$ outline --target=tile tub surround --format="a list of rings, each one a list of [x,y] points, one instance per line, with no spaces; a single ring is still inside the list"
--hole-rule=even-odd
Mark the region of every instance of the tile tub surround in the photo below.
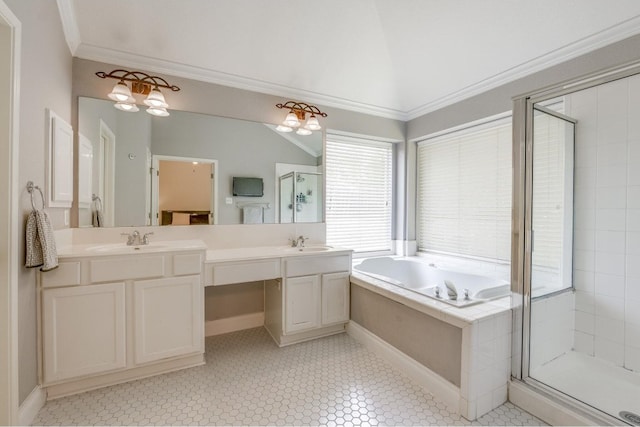
[[[351,279],[352,286],[358,286],[461,329],[460,386],[456,388],[458,392],[458,412],[468,419],[473,420],[499,406],[507,400],[507,384],[510,377],[511,363],[511,331],[512,325],[510,296],[464,308],[457,308],[392,284],[353,271]]]
[[[277,347],[263,327],[206,338],[206,365],[195,368],[144,379],[47,402],[35,420],[34,425],[328,425],[472,425],[468,422],[348,335],[337,335],[282,348]],[[545,425],[541,421],[507,402],[475,421],[473,425]]]

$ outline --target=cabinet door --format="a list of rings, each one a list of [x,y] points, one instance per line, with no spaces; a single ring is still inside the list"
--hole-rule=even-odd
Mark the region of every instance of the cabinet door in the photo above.
[[[42,290],[44,383],[48,383],[65,379],[104,372],[126,367],[125,287],[123,282]]]
[[[139,364],[154,361],[165,358],[204,351],[203,310],[203,289],[201,284],[200,275],[138,281],[134,281],[134,321],[135,363]]]
[[[285,314],[284,312],[285,322],[284,333],[286,334],[315,328],[320,326],[320,277],[317,275],[292,278],[285,279]]]
[[[350,283],[349,279],[350,275],[348,272],[335,273],[322,275],[322,302],[321,306],[322,312],[322,326],[338,323],[343,323],[349,321],[349,299]]]

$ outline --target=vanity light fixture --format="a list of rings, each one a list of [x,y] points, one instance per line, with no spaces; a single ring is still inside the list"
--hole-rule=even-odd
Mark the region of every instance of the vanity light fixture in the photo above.
[[[280,109],[289,109],[289,111],[281,125],[277,126],[276,129],[281,132],[292,132],[295,128],[298,135],[308,135],[312,134],[312,131],[321,129],[317,116],[323,117],[327,117],[326,113],[322,112],[315,106],[300,102],[288,101],[283,104],[276,104],[276,107]],[[306,119],[306,123],[302,126],[302,122]],[[306,118],[306,114],[310,114],[307,120]]]
[[[100,71],[95,74],[100,78],[111,78],[119,80],[107,97],[117,102],[114,107],[122,111],[131,112],[135,112],[139,111],[134,94],[148,95],[143,102],[148,106],[146,111],[150,114],[161,117],[169,116],[168,105],[163,95],[160,91],[160,88],[170,89],[172,91],[180,91],[179,86],[171,85],[164,79],[157,76],[152,76],[140,71],[130,71],[119,69],[107,73]],[[130,82],[130,87],[126,84]]]

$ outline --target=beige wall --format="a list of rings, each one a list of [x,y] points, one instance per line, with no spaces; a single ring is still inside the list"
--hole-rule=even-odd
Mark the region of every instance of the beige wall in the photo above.
[[[211,208],[211,187],[212,181],[211,177],[212,169],[212,165],[199,163],[195,165],[191,162],[173,161],[160,161],[159,164],[160,173],[159,178],[159,195],[158,199],[160,213],[164,210],[192,210],[209,211]]]
[[[50,108],[63,119],[71,122],[71,82],[72,60],[70,52],[65,41],[58,9],[55,1],[47,0],[4,0],[22,24],[22,41],[20,87],[19,172],[19,185],[22,189],[27,181],[31,180],[44,188],[46,183],[45,170],[45,109]],[[38,383],[37,371],[36,320],[36,271],[23,268],[19,273],[19,305],[18,309],[19,323],[19,398],[21,403]],[[19,235],[24,235],[24,221],[31,208],[28,194],[25,189],[20,196],[20,210],[22,217]],[[47,209],[55,229],[64,227],[64,209]],[[20,243],[20,264],[24,263],[24,241]]]
[[[211,321],[247,314],[264,312],[264,281],[236,284],[224,286],[210,286],[205,288],[205,321]]]
[[[397,302],[363,288],[352,282],[351,287],[351,320],[357,323],[441,376],[460,388],[461,380],[462,329],[459,328],[415,310]]]

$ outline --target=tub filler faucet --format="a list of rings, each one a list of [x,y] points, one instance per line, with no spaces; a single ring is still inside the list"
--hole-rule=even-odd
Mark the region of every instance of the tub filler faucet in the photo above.
[[[450,281],[445,279],[444,283],[447,289],[447,292],[449,299],[453,300],[457,300],[458,294],[454,284]]]

